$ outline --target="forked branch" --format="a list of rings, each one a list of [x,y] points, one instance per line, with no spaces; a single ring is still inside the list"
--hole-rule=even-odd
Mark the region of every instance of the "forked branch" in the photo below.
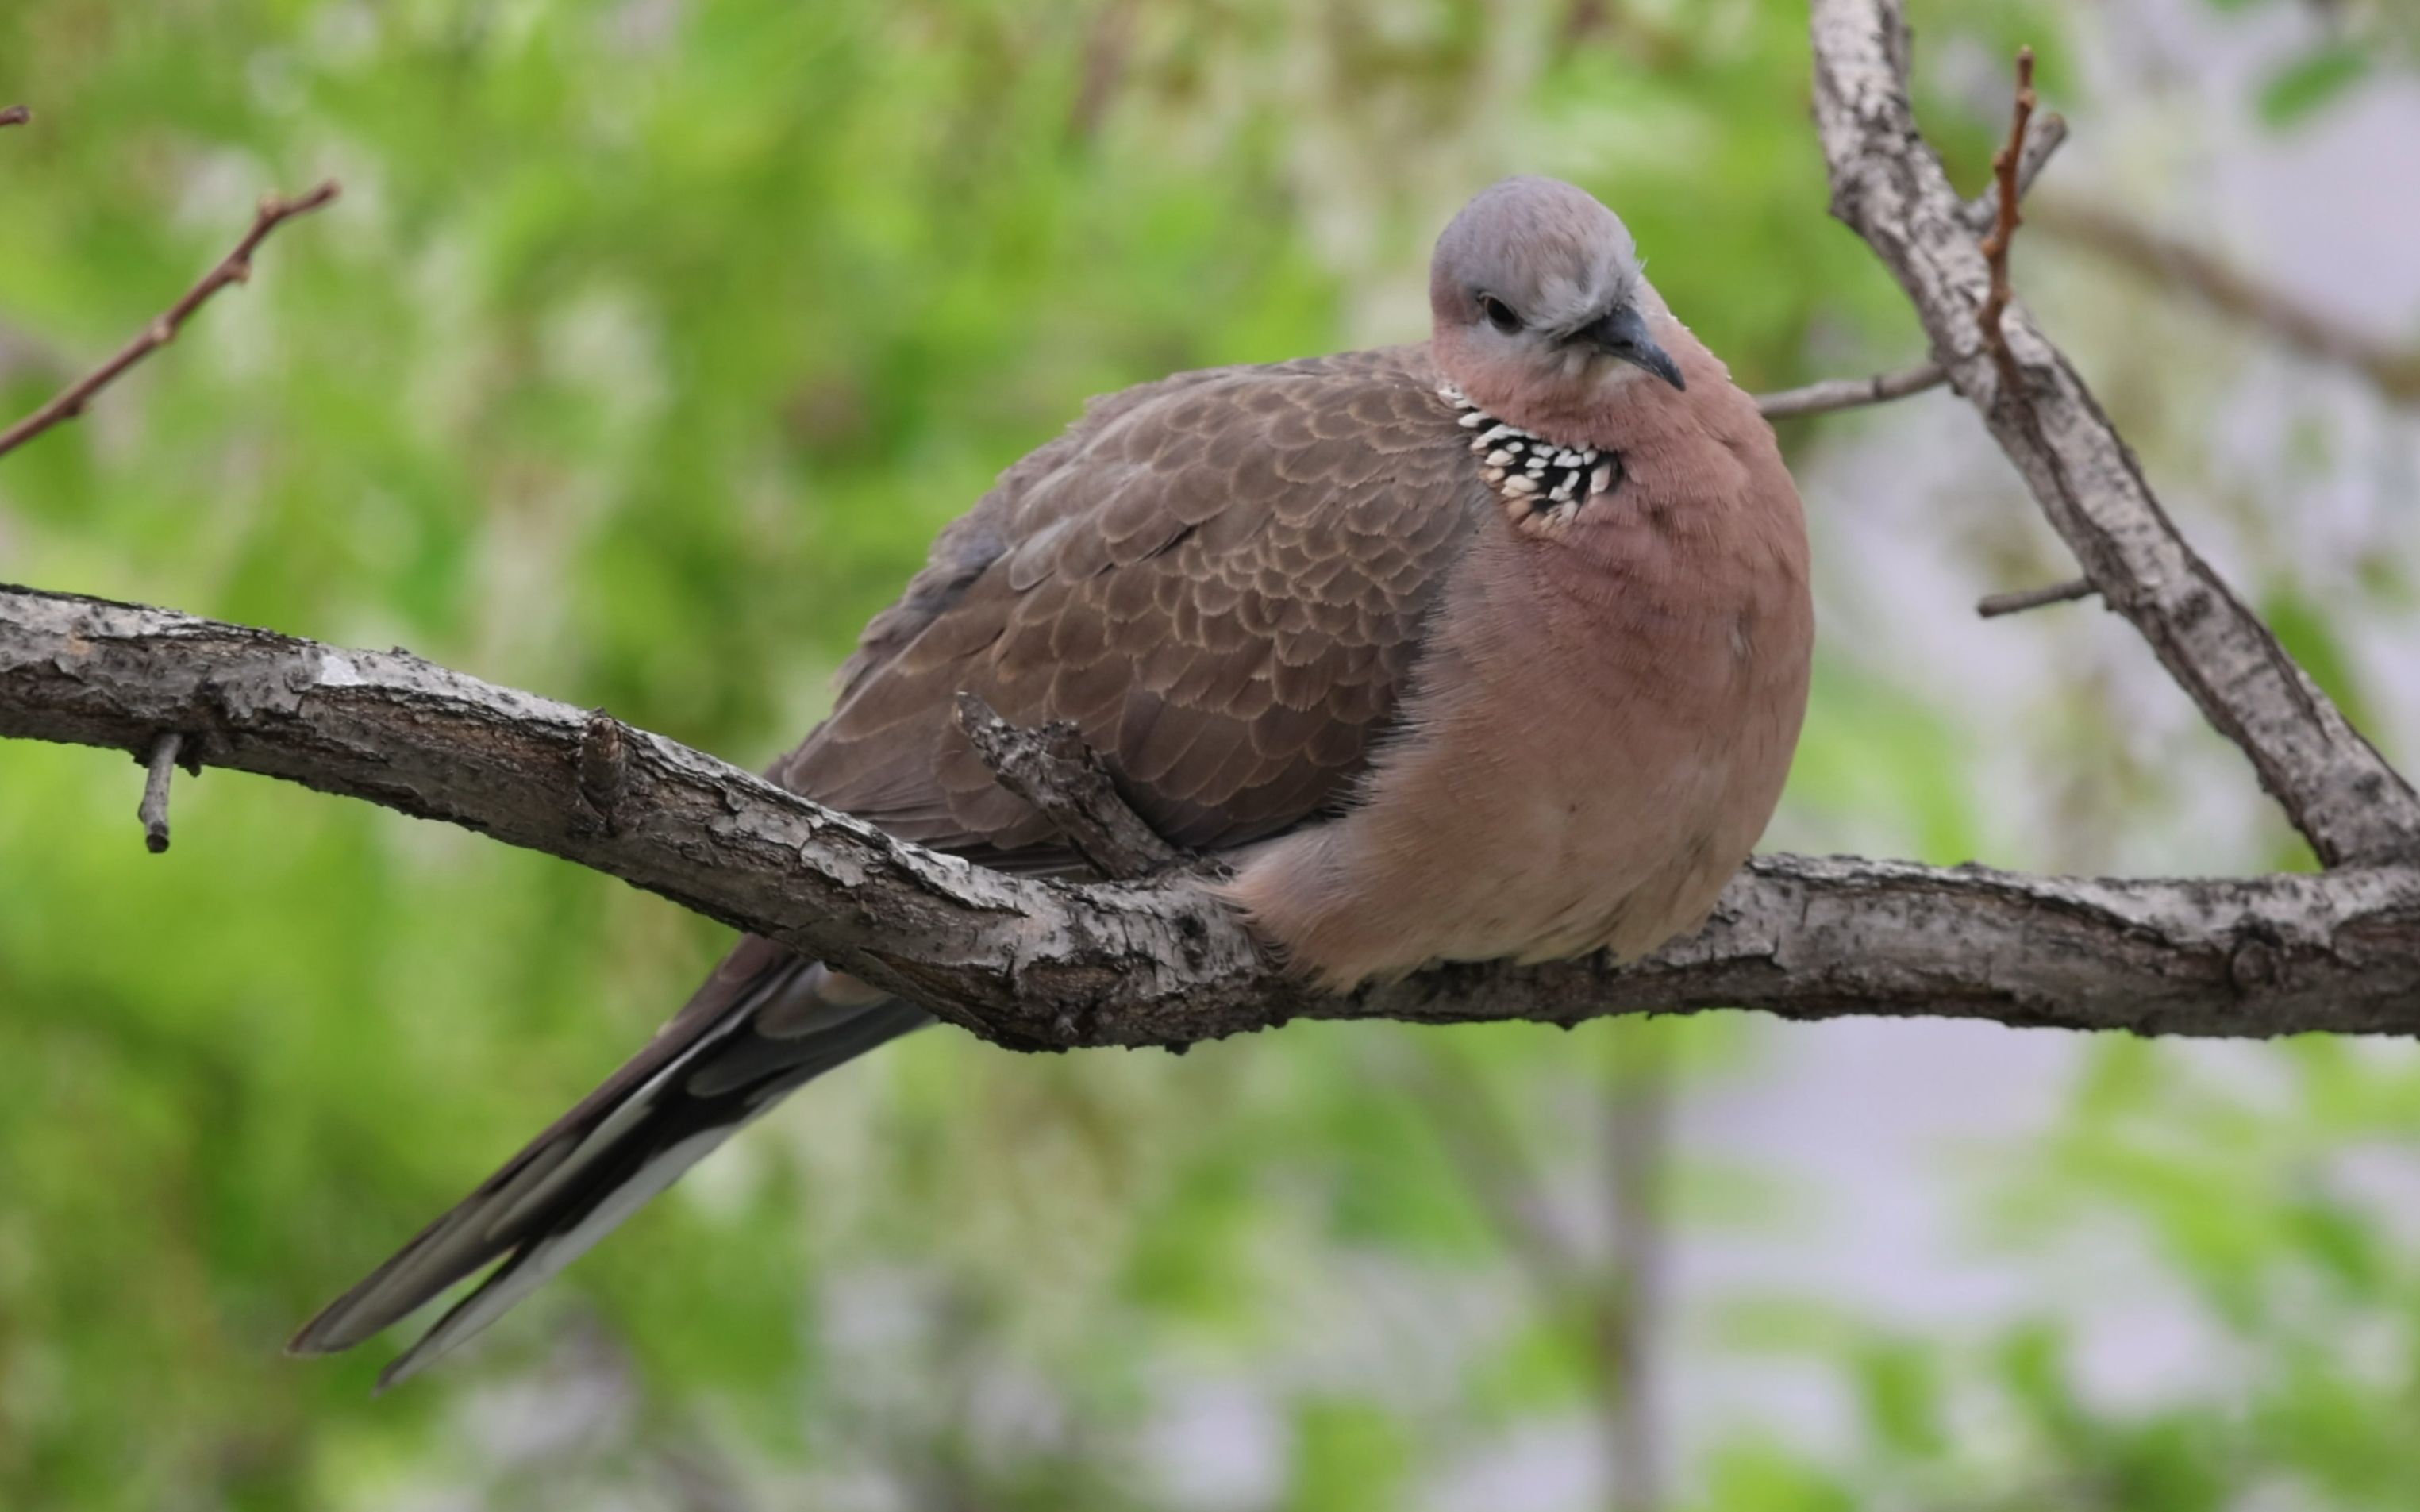
[[[1905,80],[1911,41],[1897,0],[1813,0],[1816,117],[1830,173],[1834,212],[1864,238],[1900,282],[1962,396],[1977,409],[2103,600],[2135,626],[2162,663],[2216,729],[2245,753],[2261,782],[2325,864],[2410,865],[2420,853],[2420,797],[2360,734],[2208,563],[2181,538],[2106,414],[2069,362],[2012,296],[1993,324],[1999,346],[1984,341],[1976,315],[1993,300],[1993,268],[1970,230],[1968,213],[1916,126]]]
[[[1938,360],[1930,360],[1866,378],[1828,380],[1757,397],[1760,412],[1769,420],[1801,417],[1870,406],[1924,392],[1947,382],[1948,368]],[[2036,118],[2016,149],[2014,189],[2020,200],[2031,191],[2034,182],[2070,132],[2064,117],[2051,112]],[[1964,215],[1979,235],[1989,232],[1999,220],[2008,180],[1996,177],[1992,189],[1964,207]]]

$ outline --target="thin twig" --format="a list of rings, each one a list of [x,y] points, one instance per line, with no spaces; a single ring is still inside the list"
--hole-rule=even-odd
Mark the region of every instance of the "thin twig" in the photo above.
[[[2037,179],[2071,133],[2067,118],[2055,112],[2039,112],[2030,125],[2020,159],[2017,179],[2021,203],[2030,197]],[[2001,197],[1997,179],[1979,195],[1962,204],[1961,215],[1976,236],[1985,236],[1996,226]]]
[[[144,794],[137,812],[145,830],[147,848],[153,854],[166,852],[170,844],[168,807],[173,771],[183,742],[182,735],[175,732],[162,733],[151,748]]]
[[[1759,397],[1760,412],[1769,420],[1821,414],[1889,401],[1933,388],[1947,380],[1947,368],[1937,361],[1930,361],[1863,379],[1830,380]],[[2015,184],[2021,204],[2052,157],[2067,140],[2071,130],[2064,117],[2054,112],[2038,115],[2025,134],[2019,156]],[[1989,234],[1998,224],[2002,193],[1998,179],[1991,187],[1962,208],[1962,215],[1978,236]]]
[[[2016,58],[2017,86],[2009,137],[1994,155],[1993,164],[1998,197],[1993,228],[1981,244],[1990,272],[1990,290],[1979,318],[1985,342],[2005,369],[2009,363],[2002,320],[2010,298],[2008,257],[2017,228],[2023,224],[2019,173],[2024,151],[2028,126],[2037,102],[2033,83],[2035,55],[2030,47],[2020,47]]]
[[[2080,578],[2031,589],[2016,590],[1991,595],[1978,601],[1977,611],[1981,618],[1993,618],[2061,602],[2071,601],[2091,597],[2098,591],[2087,579]]]
[[[1152,876],[1185,865],[1190,858],[1154,831],[1119,795],[1107,768],[1072,724],[1061,720],[1031,730],[1009,723],[976,694],[960,692],[954,711],[954,722],[1001,786],[1034,806],[1081,857],[1107,880],[1131,880]]]
[[[252,226],[232,251],[163,314],[106,362],[30,415],[0,434],[0,456],[8,453],[46,429],[81,414],[87,401],[146,356],[172,340],[186,320],[209,299],[228,285],[247,281],[251,271],[251,258],[267,236],[287,220],[320,208],[337,197],[339,186],[332,179],[296,199],[271,196],[262,200]]]
[[[15,104],[0,109],[0,127],[15,126],[28,124],[32,118],[32,114],[29,108],[23,104]]]
[[[1859,379],[1835,379],[1757,397],[1760,412],[1769,420],[1825,413],[1890,401],[1928,390],[1947,381],[1947,369],[1937,361],[1926,361],[1907,367]]]
[[[2371,381],[2387,397],[2407,403],[2420,401],[2420,345],[2399,345],[2350,327],[2189,242],[2168,237],[2111,208],[2056,197],[2037,207],[2034,216],[2043,230],[2084,247],[2157,283],[2164,289],[2181,289],[2221,315],[2266,334],[2295,351],[2352,369]]]

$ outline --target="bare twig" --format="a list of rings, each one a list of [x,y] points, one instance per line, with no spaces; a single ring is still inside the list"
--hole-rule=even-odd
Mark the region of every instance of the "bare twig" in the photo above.
[[[2097,590],[2088,580],[2080,578],[2036,588],[2005,592],[1987,596],[1977,604],[1977,613],[1983,618],[1998,617],[2053,604],[2090,598]]]
[[[172,776],[183,738],[177,732],[163,733],[150,748],[144,793],[137,813],[145,830],[147,847],[154,855],[168,850],[170,843],[168,809]]]
[[[2152,230],[2120,210],[2061,197],[2036,206],[2035,218],[2043,230],[2086,248],[2156,283],[2163,289],[2180,289],[2219,314],[2265,334],[2296,351],[2360,372],[2390,398],[2406,403],[2420,402],[2420,345],[2398,345],[2349,327],[2282,290],[2268,285],[2200,246]]]
[[[1010,724],[976,694],[960,692],[954,709],[954,721],[1001,786],[1034,806],[1104,880],[1131,880],[1152,876],[1186,865],[1190,858],[1156,833],[1118,794],[1108,770],[1071,723],[1059,720],[1032,730]]]
[[[2008,258],[2016,230],[2023,223],[2018,174],[2024,151],[2028,126],[2037,102],[2033,83],[2035,56],[2031,47],[2020,47],[2015,63],[2017,85],[2009,136],[1993,161],[1996,197],[1994,225],[1981,244],[1989,270],[1991,286],[1978,320],[1985,341],[1996,359],[2006,362],[2007,349],[2001,323],[2010,297]]]
[[[712,757],[625,725],[613,825],[598,825],[579,776],[586,711],[481,682],[404,654],[337,649],[257,630],[73,596],[0,587],[0,734],[146,753],[161,730],[186,731],[184,756],[453,822],[618,877],[738,928],[776,939],[1013,1047],[1187,1043],[1303,1017],[1570,1022],[1607,1014],[1746,1006],[1806,1020],[1850,1014],[1982,1018],[2009,1024],[2247,1037],[2303,1032],[2420,1034],[2420,867],[2389,865],[2229,881],[2084,880],[1839,858],[1761,857],[1733,881],[1706,928],[1639,961],[1448,965],[1341,996],[1317,991],[1270,967],[1243,926],[1194,879],[1079,886],[1006,876],[897,840]]]
[[[110,359],[28,416],[0,433],[0,456],[9,452],[39,433],[78,415],[92,397],[148,354],[172,340],[188,319],[223,288],[249,279],[251,259],[262,242],[283,222],[324,206],[338,196],[339,186],[332,179],[296,199],[269,196],[261,202],[252,226],[235,248],[174,304]]]
[[[0,127],[23,125],[29,123],[32,118],[32,114],[29,108],[23,104],[14,104],[0,109]]]
[[[1758,397],[1759,409],[1768,420],[1820,414],[1885,402],[1928,390],[1947,381],[1947,367],[1937,361],[1929,361],[1863,379],[1832,380]],[[2043,113],[2036,117],[2023,139],[2015,182],[2020,200],[2029,194],[2037,178],[2070,133],[2066,118],[2055,113]],[[1963,207],[1963,215],[1978,237],[1992,232],[1998,224],[2002,192],[1996,176],[1992,187]]]
[[[1907,367],[1865,378],[1831,380],[1757,397],[1758,409],[1769,420],[1818,414],[1885,402],[1928,390],[1946,382],[1948,370],[1938,362],[1927,361]]]
[[[2064,117],[2055,112],[2038,112],[2027,132],[2020,158],[2017,177],[2020,198],[2030,195],[2038,177],[2069,136],[2071,129]],[[1962,213],[1970,229],[1978,238],[1989,234],[1998,223],[2001,195],[1997,176],[1982,194],[1964,203]]]
[[[2326,865],[2402,863],[2420,853],[2420,799],[2177,531],[2106,415],[2072,367],[2015,301],[1998,323],[2002,351],[1980,340],[1974,314],[1989,298],[1992,273],[1967,227],[1962,202],[1916,127],[1905,83],[1910,43],[1898,0],[1813,0],[1817,120],[1831,176],[1833,212],[1860,233],[1901,283],[1962,394],[1978,411],[2103,600],[2131,621],[2211,724],[2246,754],[2263,784]]]

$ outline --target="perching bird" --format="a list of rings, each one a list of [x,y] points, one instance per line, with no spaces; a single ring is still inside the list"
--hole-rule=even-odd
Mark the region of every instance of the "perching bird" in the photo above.
[[[1622,223],[1579,188],[1528,177],[1480,193],[1439,237],[1430,276],[1433,334],[1425,345],[1180,374],[1095,400],[1068,432],[1018,462],[939,539],[899,601],[871,621],[841,676],[837,708],[770,775],[795,791],[912,840],[995,866],[1080,877],[1085,867],[1031,806],[997,785],[951,719],[954,694],[971,690],[1017,724],[1073,720],[1138,812],[1171,840],[1227,859],[1226,896],[1290,967],[1337,988],[1448,959],[1641,954],[1702,922],[1776,806],[1804,711],[1812,626],[1802,509],[1768,425],[1647,282]],[[382,1385],[410,1374],[494,1319],[747,1122],[812,1078],[929,1021],[925,1013],[762,939],[746,938],[637,1057],[296,1336],[297,1352],[341,1350],[385,1328],[493,1260],[504,1262],[384,1373]]]

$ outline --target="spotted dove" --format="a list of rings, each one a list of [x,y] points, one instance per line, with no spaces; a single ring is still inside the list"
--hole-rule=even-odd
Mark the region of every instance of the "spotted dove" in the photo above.
[[[1702,922],[1776,805],[1804,710],[1812,628],[1802,510],[1767,424],[1646,280],[1622,223],[1584,191],[1551,179],[1512,179],[1477,195],[1435,244],[1426,344],[1177,375],[1095,400],[1066,433],[1016,463],[939,541],[900,600],[872,620],[842,672],[835,711],[770,772],[784,787],[911,840],[1004,869],[1082,877],[1083,864],[1032,808],[999,785],[952,721],[954,694],[971,690],[1016,723],[1070,720],[1108,763],[1125,798],[1168,838],[1230,863],[1224,894],[1290,968],[1336,989],[1448,959],[1641,954]],[[495,1318],[738,1129],[812,1078],[930,1021],[922,1011],[762,939],[745,939],[634,1059],[297,1335],[300,1353],[349,1348],[495,1259],[504,1262],[380,1378],[398,1380]]]

